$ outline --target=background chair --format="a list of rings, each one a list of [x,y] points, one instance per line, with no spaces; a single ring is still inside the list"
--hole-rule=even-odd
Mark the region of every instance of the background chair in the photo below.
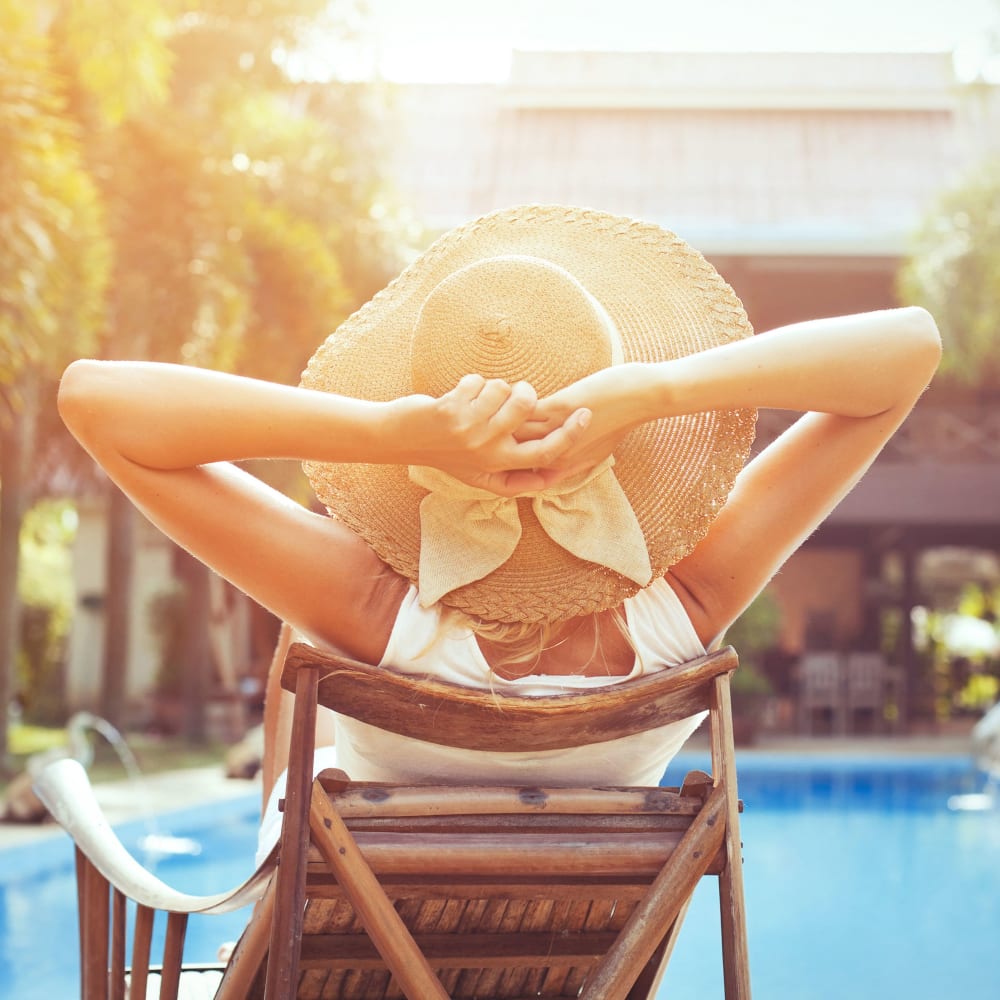
[[[887,690],[887,666],[882,653],[871,651],[850,652],[845,659],[845,699],[844,710],[846,731],[853,733],[865,728],[872,733],[882,731],[885,721],[884,715]]]
[[[821,719],[829,719],[829,733],[840,735],[845,732],[846,720],[843,660],[838,652],[804,652],[799,662],[799,706],[800,728],[802,732],[811,735],[815,734],[817,722]]]
[[[737,660],[731,649],[621,685],[551,698],[509,698],[404,675],[324,655],[307,645],[295,645],[287,657],[282,684],[295,691],[295,744],[290,758],[282,836],[273,855],[277,872],[222,977],[217,997],[315,998],[507,998],[580,996],[594,1000],[638,1000],[655,994],[693,890],[704,875],[718,877],[727,1000],[750,997],[729,681]],[[523,788],[406,786],[352,782],[340,772],[312,778],[312,734],[317,704],[408,736],[477,749],[546,748],[598,742],[650,729],[708,710],[713,774],[690,774],[681,788]],[[108,887],[81,896],[81,948],[84,953],[84,1000],[124,995],[124,924],[115,919],[112,933],[88,929],[108,907]],[[109,830],[92,841],[69,809],[54,801],[54,813],[76,838],[83,884],[94,878],[91,868],[109,882],[112,913],[123,912],[127,895],[151,907],[153,891],[100,857]],[[182,928],[173,935],[163,960],[164,997],[172,997],[181,972]],[[149,955],[133,949],[133,978],[141,982]],[[164,896],[163,907],[175,914],[193,904]]]

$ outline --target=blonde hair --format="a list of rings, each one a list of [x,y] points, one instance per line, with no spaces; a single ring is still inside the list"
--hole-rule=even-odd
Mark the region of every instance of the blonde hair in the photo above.
[[[575,620],[559,622],[499,622],[482,620],[445,605],[439,605],[441,613],[437,631],[419,655],[425,654],[445,632],[466,629],[500,649],[500,656],[490,667],[492,674],[498,669],[524,666],[523,674],[531,673],[545,651],[556,646],[564,640],[558,637],[558,632]],[[589,654],[580,664],[577,673],[583,673],[601,652],[600,636],[596,615],[588,615],[593,633],[593,643]],[[641,655],[634,641],[622,610],[616,607],[610,611],[612,622],[637,656]],[[398,579],[398,574],[384,562],[372,578],[372,593],[378,593],[394,579]]]
[[[482,621],[448,608],[448,616],[453,615],[477,636],[490,642],[501,649],[501,656],[491,667],[491,672],[497,669],[524,666],[528,668],[523,673],[531,673],[545,651],[556,647],[564,640],[558,637],[559,631],[572,622],[514,623]],[[592,630],[593,640],[589,655],[583,658],[576,673],[583,673],[598,656],[601,650],[600,637],[597,616],[588,616]],[[632,650],[639,655],[626,620],[620,609],[612,609],[611,614],[613,622]]]

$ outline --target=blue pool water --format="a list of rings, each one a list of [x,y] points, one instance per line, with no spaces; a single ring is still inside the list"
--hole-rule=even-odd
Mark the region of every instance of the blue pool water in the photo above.
[[[742,819],[752,981],[755,996],[767,1000],[881,1000],[890,995],[911,1000],[998,1000],[1000,991],[1000,811],[959,812],[948,808],[949,796],[981,791],[982,781],[962,758],[791,758],[785,755],[744,754],[740,759],[741,797],[747,805]],[[28,999],[76,996],[78,969],[72,850],[63,837],[45,843],[0,852],[0,998]],[[200,857],[172,857],[156,864],[159,877],[185,891],[203,893],[227,889],[249,874],[255,839],[256,796],[159,818],[159,830],[193,838],[203,846]],[[722,995],[715,883],[707,881],[698,888],[661,991],[664,1000],[693,1000]],[[193,918],[188,937],[188,959],[211,961],[220,942],[236,937],[246,919],[246,912],[227,917]],[[666,783],[675,783],[690,766],[706,766],[701,757],[685,754],[671,766]],[[137,822],[120,828],[123,840],[133,851],[147,828]]]

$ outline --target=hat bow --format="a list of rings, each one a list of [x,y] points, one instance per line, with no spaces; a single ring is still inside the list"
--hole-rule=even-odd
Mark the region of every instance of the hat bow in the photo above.
[[[420,504],[419,601],[427,608],[453,590],[487,576],[511,557],[522,535],[517,497],[504,497],[467,484],[436,468],[409,466],[409,480],[429,491]],[[533,512],[546,534],[564,549],[583,560],[602,565],[646,587],[651,581],[652,570],[645,539],[635,514],[612,469],[614,459],[610,457],[590,471],[543,490],[520,494],[530,498]]]

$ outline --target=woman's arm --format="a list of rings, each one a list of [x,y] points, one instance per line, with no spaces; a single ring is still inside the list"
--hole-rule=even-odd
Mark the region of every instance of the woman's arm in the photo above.
[[[911,405],[929,381],[940,356],[940,338],[931,315],[917,307],[797,323],[673,361],[657,363],[632,363],[604,369],[538,402],[534,419],[518,433],[522,436],[550,431],[574,409],[585,406],[594,413],[588,429],[561,457],[560,466],[597,465],[629,430],[650,420],[701,411],[746,408],[776,408],[802,412],[815,411],[862,418],[882,413],[901,403]]]
[[[787,558],[847,494],[904,419],[934,373],[940,357],[940,339],[934,320],[922,309],[908,308],[796,324],[671,362],[622,366],[597,373],[539,403],[537,428],[545,429],[570,407],[586,406],[594,412],[589,428],[564,455],[562,463],[589,465],[601,460],[630,429],[646,420],[705,410],[748,407],[788,409],[807,413],[742,471],[727,504],[703,541],[669,575],[704,641],[709,644],[742,612]]]
[[[69,366],[59,390],[59,410],[68,428],[140,510],[165,533],[252,597],[314,640],[338,647],[351,656],[378,662],[399,594],[386,584],[386,568],[366,544],[335,519],[312,513],[233,465],[231,461],[254,458],[276,458],[433,464],[494,491],[540,488],[547,474],[502,472],[497,470],[547,464],[575,439],[584,426],[576,414],[528,451],[511,433],[536,402],[532,389],[469,376],[442,399],[414,396],[389,403],[372,403],[180,366],[82,361]]]
[[[175,470],[216,462],[263,458],[283,458],[320,461],[434,465],[501,494],[541,488],[546,474],[523,471],[552,465],[581,430],[585,415],[573,412],[538,441],[517,441],[513,434],[537,402],[532,388],[524,382],[513,385],[469,375],[453,390],[438,399],[416,394],[388,402],[372,402],[184,366],[154,363],[77,361],[66,370],[59,390],[59,410],[69,429],[98,461],[121,459],[152,469]]]

